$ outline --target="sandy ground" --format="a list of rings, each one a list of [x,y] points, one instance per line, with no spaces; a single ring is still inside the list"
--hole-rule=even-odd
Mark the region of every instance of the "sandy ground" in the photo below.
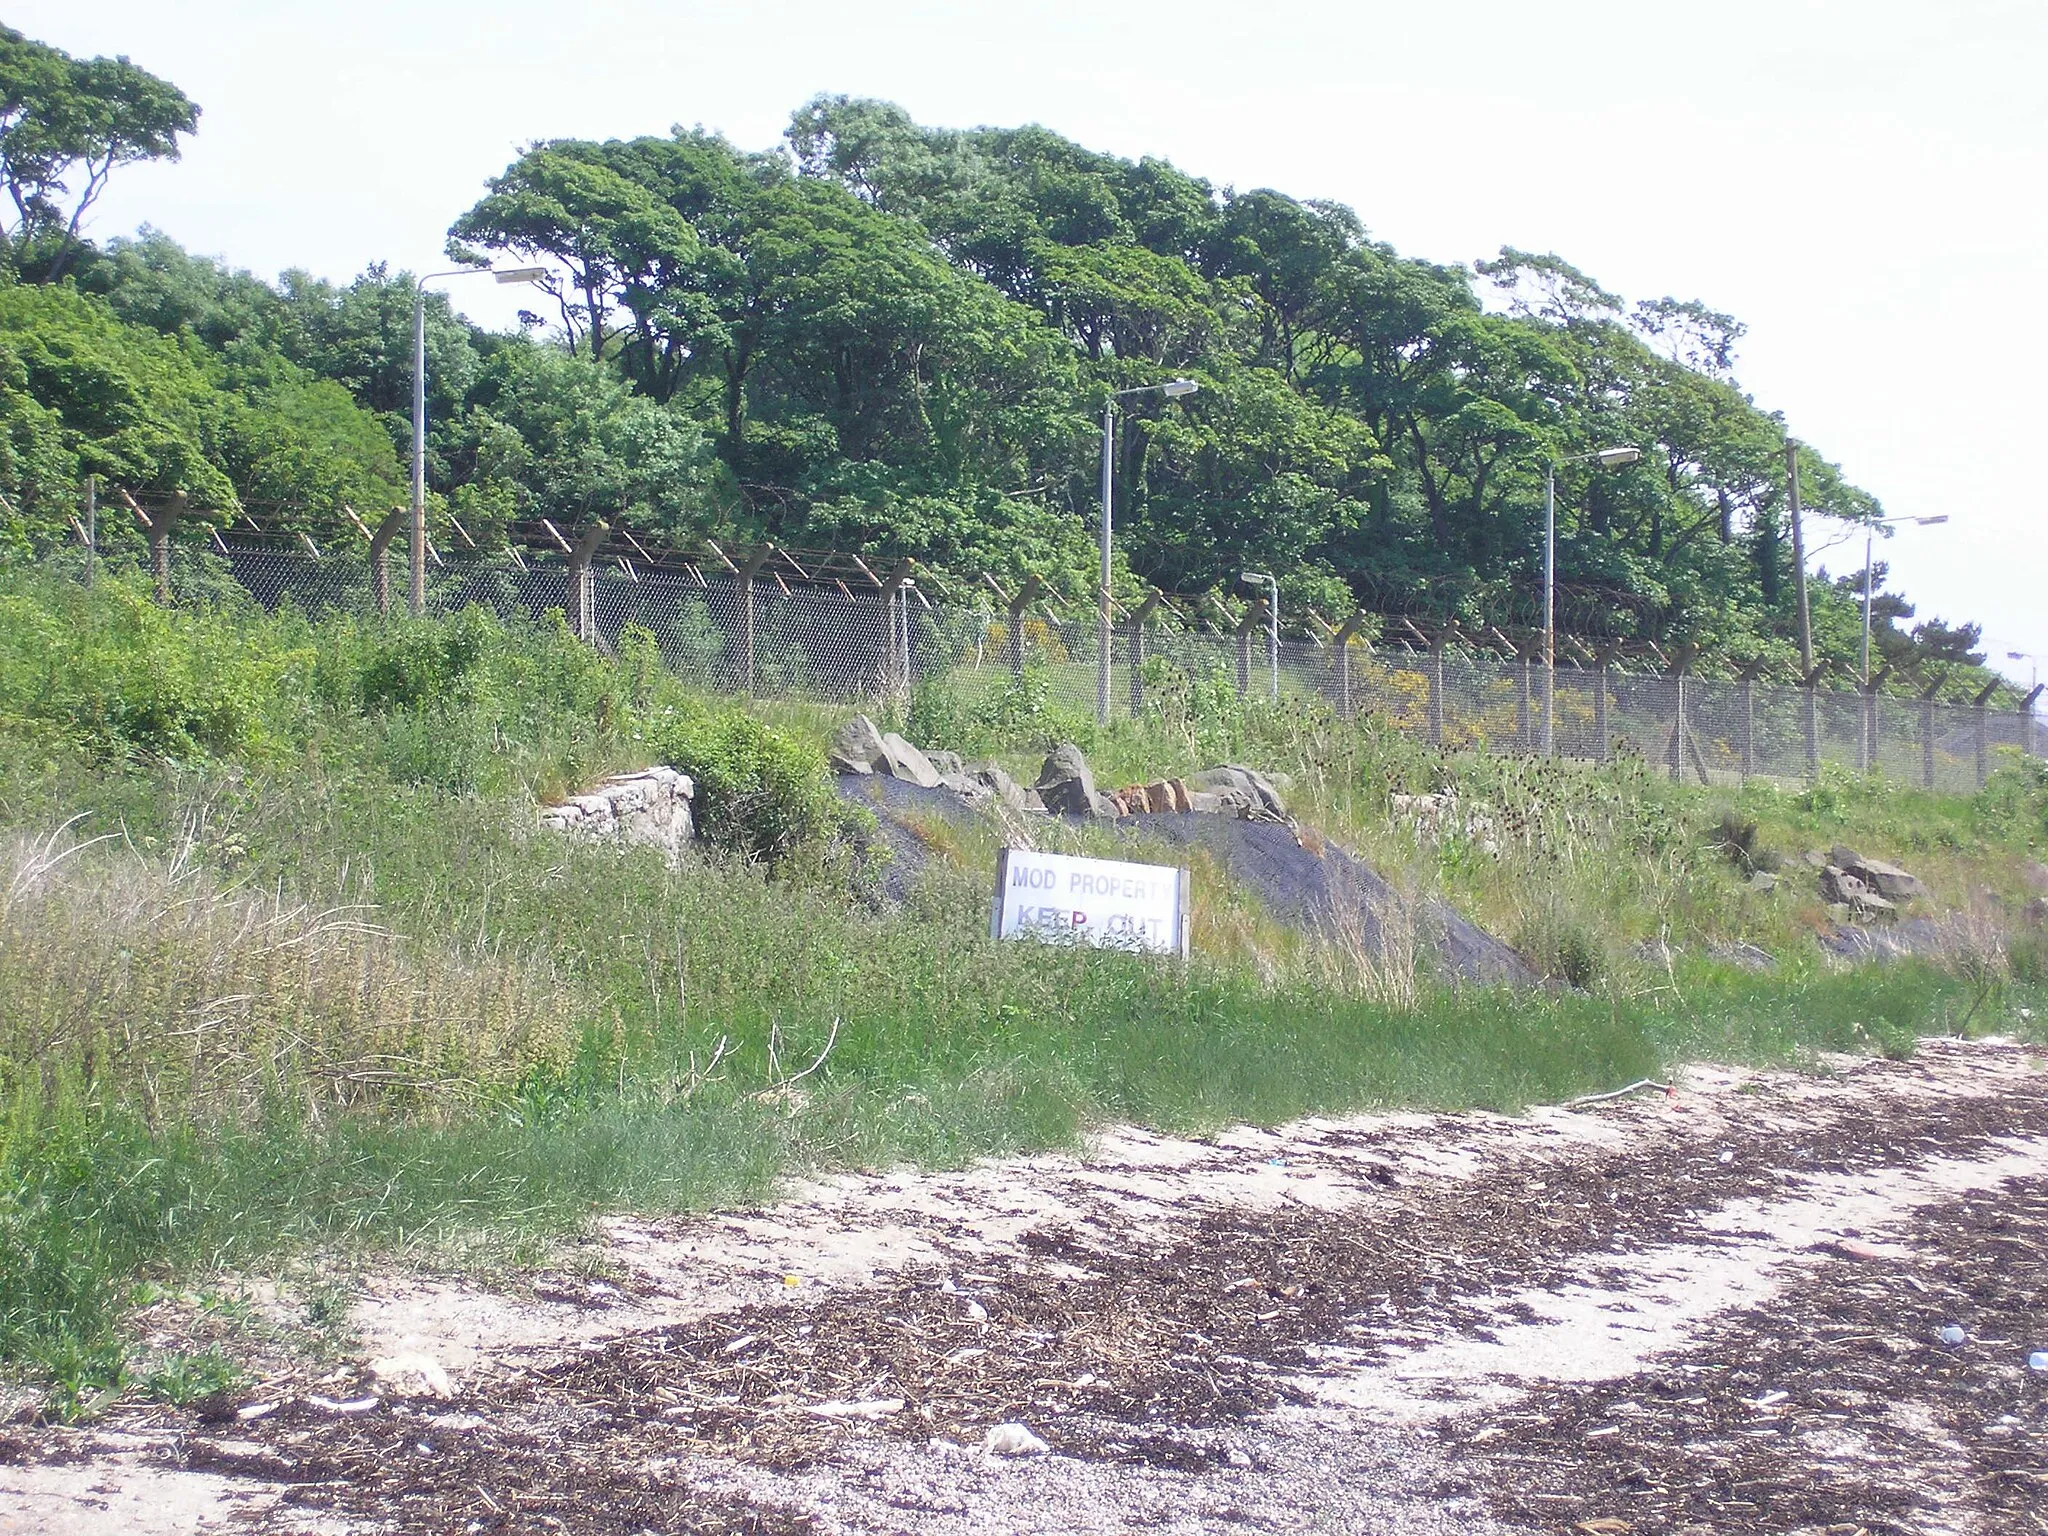
[[[2048,1533],[2048,1373],[2028,1370],[2028,1352],[2048,1348],[2048,1061],[2011,1042],[1931,1042],[1913,1062],[1839,1061],[1812,1075],[1692,1069],[1667,1091],[1526,1115],[1363,1115],[1185,1142],[1125,1129],[1099,1137],[1085,1156],[1016,1159],[956,1173],[847,1176],[804,1187],[768,1210],[673,1223],[613,1222],[569,1266],[511,1294],[395,1274],[368,1277],[354,1313],[358,1357],[333,1370],[274,1361],[256,1394],[191,1410],[119,1408],[88,1428],[0,1427],[0,1532],[884,1532],[1217,1531],[1830,1533]],[[1007,1424],[1029,1429],[1028,1455],[1000,1454]]]

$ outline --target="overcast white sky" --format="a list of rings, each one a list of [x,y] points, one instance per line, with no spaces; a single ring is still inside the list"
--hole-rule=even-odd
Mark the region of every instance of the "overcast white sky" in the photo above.
[[[6,22],[76,54],[122,53],[183,87],[205,114],[182,163],[131,169],[110,188],[91,232],[100,239],[150,222],[195,249],[272,276],[289,265],[344,280],[375,259],[418,270],[437,261],[447,226],[526,142],[540,138],[629,136],[700,123],[749,148],[776,143],[792,109],[821,90],[890,98],[929,124],[1039,123],[1102,151],[1163,156],[1212,182],[1342,200],[1403,253],[1466,262],[1508,244],[1562,254],[1626,297],[1698,297],[1748,323],[1739,372],[1748,389],[1898,515],[1950,515],[1948,527],[1902,531],[1885,552],[1921,615],[1983,621],[1995,662],[2014,649],[2048,656],[2048,507],[2040,427],[2048,335],[2039,301],[2048,277],[2048,5],[2039,0],[1471,0],[1057,3],[790,0],[773,6],[625,0],[285,4],[243,0],[12,0]],[[486,324],[510,320],[508,296],[454,290]],[[1860,539],[1823,557],[1839,569],[1860,555]]]

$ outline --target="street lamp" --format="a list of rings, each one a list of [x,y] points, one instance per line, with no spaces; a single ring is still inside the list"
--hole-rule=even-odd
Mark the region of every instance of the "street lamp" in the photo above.
[[[1240,573],[1241,580],[1254,585],[1265,584],[1269,590],[1268,636],[1269,644],[1270,690],[1273,701],[1277,703],[1280,696],[1279,667],[1279,645],[1280,603],[1277,577],[1265,572],[1245,571]]]
[[[1603,469],[1619,469],[1636,463],[1641,457],[1641,449],[1630,445],[1619,445],[1559,459],[1554,457],[1546,462],[1546,520],[1544,614],[1543,633],[1544,685],[1542,749],[1545,756],[1551,755],[1554,748],[1555,623],[1554,606],[1556,550],[1555,471],[1558,465],[1594,461]]]
[[[1866,558],[1863,585],[1863,605],[1860,665],[1861,681],[1867,685],[1870,677],[1870,653],[1872,618],[1872,547],[1875,528],[1909,525],[1929,526],[1943,524],[1949,520],[1947,514],[1923,517],[1908,517],[1876,520],[1866,525]]]
[[[1112,459],[1114,423],[1117,400],[1157,392],[1170,399],[1194,394],[1200,386],[1197,380],[1181,378],[1154,385],[1143,386],[1112,392],[1105,404],[1101,441],[1100,485],[1101,513],[1099,536],[1100,551],[1100,578],[1098,596],[1098,647],[1097,714],[1099,724],[1107,726],[1110,712],[1112,635],[1111,602],[1113,515],[1113,482]]]
[[[424,297],[427,282],[488,272],[500,284],[536,284],[548,275],[546,267],[501,269],[467,267],[428,274],[416,282],[413,327],[412,472],[409,611],[415,618],[423,615],[425,600],[426,531],[425,518],[425,450],[426,406]]]

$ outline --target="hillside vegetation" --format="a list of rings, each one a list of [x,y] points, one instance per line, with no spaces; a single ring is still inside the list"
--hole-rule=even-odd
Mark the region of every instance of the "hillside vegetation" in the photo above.
[[[819,745],[841,715],[814,705],[741,706],[692,694],[634,636],[608,659],[551,622],[509,628],[481,613],[382,625],[238,607],[161,610],[127,577],[92,588],[19,572],[0,583],[0,827],[9,843],[0,938],[0,1350],[57,1383],[56,1409],[81,1412],[131,1374],[118,1322],[135,1283],[290,1264],[292,1255],[392,1248],[424,1262],[531,1258],[599,1210],[684,1210],[759,1196],[785,1172],[1058,1146],[1109,1119],[1192,1128],[1381,1104],[1518,1106],[1653,1076],[1685,1056],[1783,1060],[1816,1048],[1908,1050],[1920,1031],[2014,1029],[2041,999],[2039,943],[2002,920],[1946,961],[1831,971],[1802,934],[1822,918],[1809,888],[1753,896],[1725,848],[1727,812],[1756,823],[1752,853],[1853,841],[1914,864],[1944,905],[2018,911],[2021,859],[2048,843],[2048,788],[2038,764],[2006,763],[1978,797],[1940,800],[1871,780],[1731,797],[1675,788],[1632,764],[1586,772],[1478,755],[1448,759],[1357,722],[1219,698],[1099,733],[1022,695],[976,706],[920,694],[900,723],[936,744],[998,751],[1023,768],[1057,735],[1080,739],[1109,776],[1145,777],[1227,757],[1285,776],[1304,818],[1376,859],[1412,896],[1440,892],[1529,952],[1561,985],[1537,994],[1448,989],[1282,925],[1198,867],[1197,956],[1189,966],[988,941],[985,900],[995,834],[933,824],[927,867],[900,910],[877,901],[873,826],[830,792]],[[678,764],[703,786],[707,843],[684,862],[539,833],[534,808],[613,767]],[[1496,847],[1416,840],[1386,815],[1390,791],[1447,786],[1512,830]],[[1712,938],[1760,941],[1782,957],[1774,975],[1748,975],[1711,957]]]

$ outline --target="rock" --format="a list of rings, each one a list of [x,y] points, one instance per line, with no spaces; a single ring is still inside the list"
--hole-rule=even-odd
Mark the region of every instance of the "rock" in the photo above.
[[[2021,910],[2021,921],[2028,927],[2036,929],[2048,928],[2048,899],[2041,896],[2033,896],[2028,899]]]
[[[1091,771],[1080,749],[1071,743],[1062,743],[1046,758],[1035,786],[1045,808],[1057,814],[1112,817],[1118,814],[1113,801],[1096,790]]]
[[[944,750],[927,750],[924,755],[933,767],[942,777],[949,774],[956,775],[966,775],[966,766],[963,759],[958,753]]]
[[[1249,807],[1249,798],[1241,794],[1223,795],[1189,788],[1187,795],[1189,813],[1198,814],[1241,816]]]
[[[1708,953],[1712,958],[1748,971],[1767,972],[1776,969],[1776,960],[1770,953],[1755,945],[1740,941],[1709,944]]]
[[[541,809],[538,822],[545,829],[659,847],[674,861],[695,833],[691,807],[695,787],[689,776],[659,764],[643,771],[609,776],[594,789]]]
[[[966,766],[966,775],[990,791],[995,798],[1014,810],[1021,811],[1026,808],[1026,792],[1003,768],[991,762],[979,762]]]
[[[1664,940],[1659,938],[1644,941],[1635,945],[1635,952],[1640,959],[1655,965],[1668,966],[1674,962],[1679,951]]]
[[[882,737],[883,751],[875,765],[878,770],[925,788],[935,788],[941,785],[941,775],[924,753],[897,733],[887,733]]]
[[[944,772],[941,776],[941,786],[957,795],[970,806],[978,807],[991,802],[995,797],[993,791],[979,781],[957,772]]]
[[[385,1391],[395,1396],[429,1395],[446,1399],[454,1395],[454,1387],[444,1368],[429,1354],[410,1352],[371,1360],[367,1368]]]
[[[809,1405],[806,1411],[813,1415],[830,1419],[855,1419],[876,1420],[901,1412],[906,1406],[904,1399],[876,1399],[855,1401],[829,1401]]]
[[[1745,889],[1755,894],[1768,894],[1777,888],[1779,877],[1770,871],[1757,870],[1745,883]]]
[[[1826,867],[1829,861],[1826,855],[1817,850],[1809,849],[1802,854],[1802,861],[1810,867],[1818,870]]]
[[[2036,861],[2024,861],[2020,867],[2020,877],[2024,885],[2030,890],[2048,896],[2048,866]]]
[[[985,1453],[997,1456],[1012,1457],[1041,1456],[1050,1454],[1050,1446],[1025,1426],[1017,1423],[1006,1423],[993,1426],[986,1432],[982,1447]]]
[[[1865,857],[1848,848],[1839,846],[1831,852],[1830,862],[1856,878],[1880,896],[1892,902],[1906,901],[1926,897],[1926,886],[1918,878],[1896,865],[1880,860]]]
[[[871,719],[863,714],[857,714],[837,732],[828,750],[828,764],[836,773],[864,775],[873,773],[886,751],[883,734]]]
[[[1841,905],[1858,915],[1892,915],[1898,910],[1892,902],[1874,891],[1859,877],[1834,864],[1823,867],[1818,883],[1819,892],[1823,900],[1833,905]]]
[[[1255,818],[1285,821],[1289,819],[1285,804],[1277,788],[1266,778],[1255,770],[1238,765],[1219,765],[1187,778],[1186,784],[1189,791],[1244,796],[1249,807],[1243,814]]]

